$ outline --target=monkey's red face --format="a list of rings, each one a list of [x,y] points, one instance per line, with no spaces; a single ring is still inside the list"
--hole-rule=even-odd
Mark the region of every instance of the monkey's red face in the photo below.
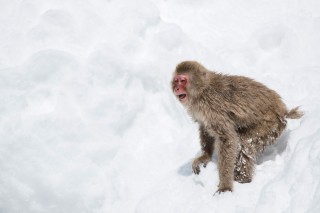
[[[187,102],[187,93],[186,88],[189,83],[189,79],[187,75],[175,75],[173,79],[173,91],[175,95],[179,100],[183,104]]]

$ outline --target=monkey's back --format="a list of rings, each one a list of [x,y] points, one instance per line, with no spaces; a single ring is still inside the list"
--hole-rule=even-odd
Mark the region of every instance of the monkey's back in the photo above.
[[[283,120],[287,111],[285,104],[282,101],[280,96],[273,90],[258,82],[246,77],[240,76],[231,76],[219,74],[215,74],[210,83],[210,97],[208,100],[210,106],[215,109],[213,112],[225,114],[238,125],[247,126],[261,122],[261,119],[274,119],[275,116]]]

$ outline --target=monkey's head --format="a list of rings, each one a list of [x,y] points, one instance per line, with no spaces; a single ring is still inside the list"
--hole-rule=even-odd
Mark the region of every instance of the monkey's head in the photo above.
[[[186,104],[193,98],[200,94],[207,85],[207,78],[208,72],[205,67],[204,67],[200,64],[198,62],[192,61],[184,61],[177,65],[176,69],[173,74],[173,78],[171,83],[173,92],[182,104]]]

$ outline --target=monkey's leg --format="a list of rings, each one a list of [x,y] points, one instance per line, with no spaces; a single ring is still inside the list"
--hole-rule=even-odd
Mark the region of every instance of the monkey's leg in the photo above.
[[[276,115],[275,113],[269,112],[270,113],[266,113],[266,118],[259,124],[261,125],[257,125],[256,132],[255,130],[256,137],[253,144],[258,153],[259,153],[263,152],[266,146],[274,144],[276,140],[281,134],[286,127],[287,123],[284,117],[282,118]]]
[[[236,134],[230,133],[232,134],[226,134],[219,136],[219,140],[217,148],[218,154],[218,160],[219,178],[220,180],[218,192],[219,193],[227,191],[232,191],[233,187],[234,173],[234,166],[236,162],[236,159],[238,151],[237,147],[239,142],[238,143],[238,138],[234,135]]]
[[[234,180],[240,183],[248,183],[252,181],[253,174],[254,170],[255,159],[256,153],[254,147],[252,147],[250,143],[245,144],[247,145],[241,145],[241,148],[238,154],[234,170]],[[241,143],[247,143],[243,141],[242,141]]]
[[[266,113],[264,118],[260,123],[255,125],[255,126],[248,128],[240,134],[241,142],[242,147],[248,149],[244,151],[251,153],[255,151],[255,155],[256,154],[263,152],[266,147],[266,146],[274,144],[276,140],[281,134],[286,127],[287,122],[286,121],[284,117],[281,117],[272,111],[270,111]]]
[[[197,174],[201,173],[200,172],[200,166],[202,163],[205,168],[207,164],[211,159],[214,151],[214,143],[215,139],[206,132],[204,127],[202,126],[201,125],[199,129],[200,135],[200,139],[202,154],[201,156],[193,160],[192,167],[194,173]]]
[[[252,127],[246,129],[239,132],[241,148],[237,158],[237,160],[234,171],[235,181],[242,183],[247,183],[252,181],[253,174],[254,170],[255,162],[257,154],[263,152],[266,146],[273,144],[280,135],[285,128],[286,127],[286,123],[285,119],[280,119],[277,115],[270,111],[271,112],[266,113],[266,117],[262,121],[262,122]]]

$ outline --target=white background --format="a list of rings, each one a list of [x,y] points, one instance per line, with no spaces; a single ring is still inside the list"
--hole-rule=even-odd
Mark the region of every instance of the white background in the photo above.
[[[99,212],[104,213],[145,213],[268,212],[320,212],[320,0],[145,0],[0,0],[0,213],[40,212],[65,213]],[[243,75],[256,79],[279,93],[289,108],[301,106],[306,115],[300,120],[290,120],[286,131],[275,146],[270,147],[259,159],[253,182],[249,184],[234,183],[234,192],[213,196],[217,189],[218,177],[216,157],[198,177],[191,173],[191,160],[201,153],[197,128],[171,93],[169,84],[175,65],[184,60],[197,60],[209,69],[228,74]]]

